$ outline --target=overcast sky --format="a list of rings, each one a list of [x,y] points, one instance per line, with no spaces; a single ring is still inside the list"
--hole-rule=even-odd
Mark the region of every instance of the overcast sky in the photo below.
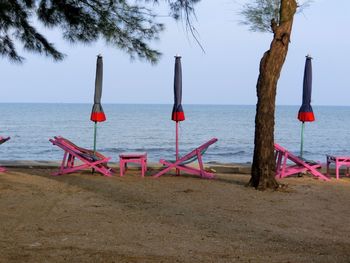
[[[21,65],[11,63],[2,57],[0,61],[1,77],[1,91],[0,102],[41,102],[92,103],[93,99],[96,59],[96,55],[102,53],[104,61],[104,77],[102,103],[173,103],[173,81],[174,55],[179,53],[182,57],[183,81],[183,104],[245,104],[252,105],[256,103],[256,94],[255,87],[257,79],[259,62],[263,54],[268,48],[272,38],[272,34],[250,32],[247,27],[238,24],[238,9],[242,2],[238,0],[202,0],[196,10],[198,20],[195,25],[206,53],[202,51],[190,36],[186,35],[183,24],[174,22],[170,17],[160,19],[168,25],[166,31],[161,34],[161,40],[152,44],[164,54],[158,64],[153,66],[146,62],[137,60],[131,62],[128,56],[120,51],[106,46],[100,41],[89,46],[68,44],[62,40],[57,32],[51,32],[46,36],[67,56],[65,60],[57,63],[48,58],[27,53],[21,53],[27,60]],[[309,53],[313,58],[313,84],[312,105],[349,105],[350,92],[349,75],[350,48],[349,19],[350,0],[329,1],[323,0],[314,0],[311,7],[296,15],[288,55],[278,84],[277,105],[300,105],[305,57]]]

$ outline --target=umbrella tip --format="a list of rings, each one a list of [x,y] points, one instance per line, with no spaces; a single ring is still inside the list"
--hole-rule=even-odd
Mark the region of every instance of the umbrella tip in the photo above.
[[[181,55],[177,54],[176,53],[175,58],[181,58]]]
[[[306,57],[307,58],[313,59],[312,58],[311,54],[307,54]]]
[[[96,56],[98,57],[102,57],[102,54],[100,53]]]

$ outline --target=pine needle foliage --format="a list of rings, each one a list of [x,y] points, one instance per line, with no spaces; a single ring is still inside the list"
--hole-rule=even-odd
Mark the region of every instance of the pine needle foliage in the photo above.
[[[271,22],[272,21],[278,25],[280,24],[280,12],[281,0],[253,0],[243,5],[243,7],[239,13],[244,18],[239,23],[248,26],[250,31],[259,32],[268,32],[272,33]],[[306,0],[302,1],[298,1],[298,13],[303,11],[306,8],[310,6],[310,4],[314,1],[310,0]]]
[[[272,32],[271,27],[271,21],[274,20],[278,25],[279,21],[279,13],[281,0],[256,0],[251,3],[244,4],[241,14],[244,18],[244,21],[241,21],[241,24],[249,26],[250,31],[268,32]]]
[[[124,51],[129,54],[132,59],[137,57],[155,63],[160,56],[160,52],[150,47],[148,43],[159,38],[159,34],[164,28],[163,24],[156,22],[156,15],[144,3],[148,1],[135,1],[115,0],[6,0],[0,0],[0,55],[6,57],[15,62],[22,62],[24,58],[18,53],[18,44],[22,44],[24,50],[44,55],[52,58],[57,61],[64,59],[64,54],[55,48],[54,44],[49,42],[44,35],[37,31],[34,25],[33,21],[37,21],[48,28],[60,28],[64,39],[72,43],[92,43],[102,39],[108,44]],[[171,7],[174,8],[174,12],[177,12],[175,1]]]

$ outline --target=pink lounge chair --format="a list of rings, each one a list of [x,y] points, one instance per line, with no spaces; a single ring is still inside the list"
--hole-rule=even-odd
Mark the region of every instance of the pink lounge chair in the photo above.
[[[57,172],[52,175],[61,175],[75,172],[79,170],[90,169],[97,171],[106,176],[112,176],[111,169],[107,165],[108,161],[112,158],[103,156],[102,154],[97,152],[79,147],[70,141],[62,137],[58,136],[49,140],[52,144],[57,146],[64,150],[64,154],[62,162],[58,172]],[[83,163],[75,166],[75,157]]]
[[[169,161],[162,159],[159,162],[167,167],[156,174],[152,176],[155,177],[159,177],[164,174],[168,172],[172,169],[177,169],[181,171],[183,171],[187,173],[201,176],[203,178],[213,178],[214,174],[206,171],[205,172],[203,163],[202,159],[202,156],[209,146],[213,144],[219,139],[215,138],[214,138],[203,144],[189,153],[180,158],[176,161]],[[198,159],[199,169],[185,165],[187,164],[194,161]]]
[[[4,137],[0,136],[0,145],[4,143],[10,139],[10,137]],[[5,172],[6,170],[4,167],[0,167],[0,172]]]
[[[331,180],[316,169],[321,168],[321,164],[313,162],[307,161],[291,153],[281,146],[275,143],[274,146],[275,150],[276,166],[276,178],[282,178],[299,173],[308,172],[322,180],[328,181]],[[288,160],[294,163],[292,164],[287,164]]]

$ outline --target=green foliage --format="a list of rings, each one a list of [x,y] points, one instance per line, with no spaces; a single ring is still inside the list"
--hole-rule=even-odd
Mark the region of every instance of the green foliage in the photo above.
[[[171,14],[175,19],[179,19],[184,17],[187,22],[191,14],[194,14],[194,4],[195,4],[201,1],[199,0],[167,0],[168,3],[170,7],[171,13]]]
[[[281,0],[255,0],[250,3],[245,4],[240,12],[244,19],[244,20],[240,21],[241,24],[249,26],[250,31],[268,32],[272,32],[271,25],[271,21],[274,20],[278,26],[280,22],[280,12]],[[307,0],[303,1],[299,1],[298,6],[298,12],[301,12],[305,8],[309,6],[312,0]]]
[[[45,55],[57,60],[63,59],[64,55],[60,52],[41,34],[35,28],[32,21],[35,19],[48,28],[59,28],[62,32],[64,39],[70,42],[91,43],[103,38],[106,43],[122,50],[129,54],[131,58],[139,57],[154,63],[161,56],[159,52],[149,47],[148,42],[158,39],[160,32],[165,28],[162,24],[155,22],[157,16],[146,6],[146,2],[159,2],[155,0],[132,1],[133,4],[126,0],[12,0],[0,0],[0,54],[20,63],[23,59],[17,52],[16,44],[21,43],[25,50]],[[192,4],[200,0],[164,0],[168,3],[174,18],[179,18],[182,11],[189,15],[193,10]]]
[[[193,25],[194,24],[191,18],[196,18],[195,13],[194,5],[202,0],[165,0],[169,5],[171,11],[170,15],[177,20],[181,19],[185,21],[186,27],[187,32],[189,32],[195,40],[198,45],[205,54],[205,51],[202,45],[198,39],[198,37],[197,39],[198,33],[196,29]],[[157,2],[159,1],[157,0],[153,0]]]
[[[30,24],[29,20],[33,11],[35,2],[30,0],[18,1],[8,1],[0,0],[0,55],[7,56],[14,61],[22,61],[22,57],[18,55],[13,39],[15,38],[22,42],[24,49],[52,56],[56,60],[62,59],[63,55],[55,49],[53,45],[46,40],[44,36],[37,32],[35,28]]]
[[[175,20],[179,20],[182,19],[185,23],[187,32],[191,32],[190,33],[197,43],[204,53],[205,51],[197,37],[199,35],[198,34],[193,24],[192,18],[196,18],[195,13],[194,5],[201,1],[202,0],[162,0],[167,3],[170,9],[170,16],[172,16]],[[159,3],[161,1],[157,0],[144,0],[147,2]],[[138,0],[141,1],[143,0]]]
[[[155,0],[136,0],[140,2],[144,1],[147,2],[152,2],[156,4],[160,3],[161,2],[166,2],[168,5],[170,9],[170,14],[173,18],[178,19],[185,17],[185,20],[188,19],[191,14],[194,14],[194,5],[202,0],[161,0],[163,1]]]
[[[241,24],[248,25],[250,30],[253,31],[267,32],[267,31],[271,32],[271,20],[274,19],[278,24],[279,20],[280,0],[255,0],[254,3],[248,3],[244,5],[241,14],[245,20],[241,21]]]

